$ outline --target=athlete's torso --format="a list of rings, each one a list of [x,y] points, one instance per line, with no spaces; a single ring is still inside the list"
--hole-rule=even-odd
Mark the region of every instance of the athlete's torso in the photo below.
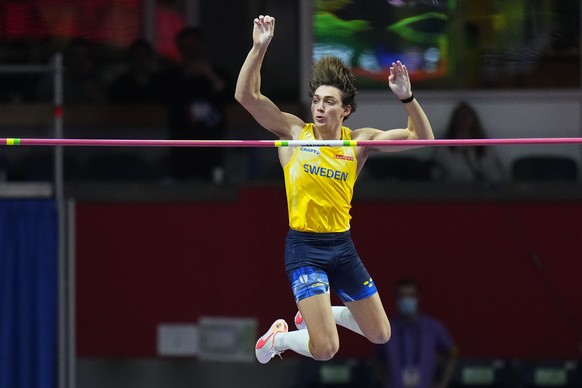
[[[290,227],[298,231],[323,233],[332,232],[342,232],[350,229],[350,213],[353,188],[357,177],[358,165],[357,155],[354,147],[295,147],[289,161],[284,167],[285,182],[287,197]],[[313,130],[313,124],[309,123],[302,129],[300,140],[316,140]],[[351,132],[349,128],[342,127],[342,140],[351,140]]]

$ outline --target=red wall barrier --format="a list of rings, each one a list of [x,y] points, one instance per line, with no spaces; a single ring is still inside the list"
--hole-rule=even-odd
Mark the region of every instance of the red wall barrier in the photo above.
[[[354,203],[352,235],[359,253],[375,280],[389,315],[393,314],[393,287],[398,278],[407,275],[416,277],[421,283],[421,308],[445,323],[463,355],[530,358],[578,357],[582,331],[582,259],[582,202],[361,202]],[[242,190],[236,202],[157,203],[78,203],[76,211],[77,277],[77,336],[79,356],[114,357],[154,357],[156,352],[156,328],[161,322],[196,322],[200,316],[256,316],[259,320],[261,333],[277,318],[286,318],[291,325],[296,309],[283,269],[283,248],[287,224],[286,206],[283,188],[254,188]],[[373,346],[359,336],[342,329],[340,357],[372,355]]]

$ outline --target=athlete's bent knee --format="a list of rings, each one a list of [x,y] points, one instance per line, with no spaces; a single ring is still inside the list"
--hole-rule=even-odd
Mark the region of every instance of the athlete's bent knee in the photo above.
[[[314,359],[318,361],[327,361],[333,358],[336,353],[338,352],[339,348],[339,343],[336,341],[324,341],[326,342],[314,343],[310,343],[310,351]]]
[[[391,329],[389,324],[380,327],[374,330],[373,332],[366,335],[367,339],[371,342],[375,344],[383,344],[388,342],[391,336]]]

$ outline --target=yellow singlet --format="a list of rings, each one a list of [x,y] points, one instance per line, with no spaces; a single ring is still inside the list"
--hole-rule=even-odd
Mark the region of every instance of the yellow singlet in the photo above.
[[[289,215],[289,224],[292,229],[305,232],[343,232],[350,229],[350,212],[354,186],[357,176],[357,161],[354,147],[295,147],[291,160],[284,168],[284,173]],[[315,140],[312,123],[307,123],[303,129],[300,138],[302,140]],[[351,132],[349,128],[342,126],[342,140],[351,140]]]

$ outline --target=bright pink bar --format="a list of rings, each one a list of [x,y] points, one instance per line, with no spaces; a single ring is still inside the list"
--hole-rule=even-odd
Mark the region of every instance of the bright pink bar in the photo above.
[[[288,141],[289,145],[280,145],[281,141],[269,140],[160,140],[138,139],[65,139],[43,138],[0,138],[0,146],[84,146],[147,147],[265,147],[298,146],[305,145],[314,147],[321,146],[329,146],[330,142],[322,141]],[[582,144],[582,138],[574,137],[562,137],[560,138],[515,138],[493,139],[447,139],[425,140],[362,140],[355,142],[359,146],[387,147],[394,146],[475,146],[498,145],[538,145],[561,144]]]

